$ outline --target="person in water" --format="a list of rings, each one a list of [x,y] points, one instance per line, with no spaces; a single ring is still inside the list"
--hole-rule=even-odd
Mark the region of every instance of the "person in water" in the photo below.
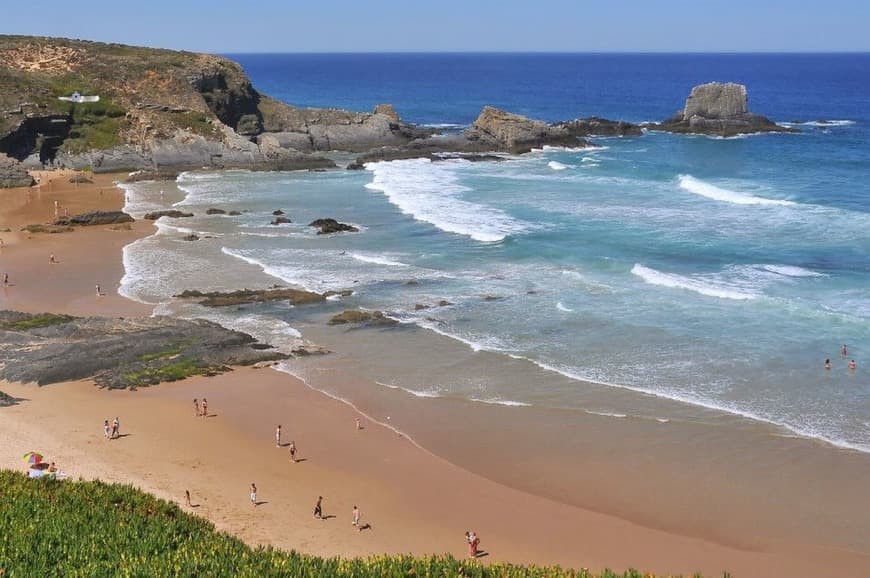
[[[830,370],[831,368],[831,362],[829,358],[827,358],[824,363],[824,367],[826,370]]]

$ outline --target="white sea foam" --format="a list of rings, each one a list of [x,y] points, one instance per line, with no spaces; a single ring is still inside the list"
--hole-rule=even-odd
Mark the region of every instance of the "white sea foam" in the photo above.
[[[549,162],[548,163],[548,167],[553,170],[560,171],[561,171],[565,170],[569,168],[568,166],[560,162],[556,161],[551,161]]]
[[[588,414],[606,417],[620,418],[624,418],[628,417],[627,414],[621,413],[609,412],[603,411],[583,410]]]
[[[760,269],[788,277],[825,277],[825,274],[821,273],[797,266],[769,264],[760,265]]]
[[[783,122],[777,123],[781,126],[789,127],[800,126],[811,126],[823,128],[830,127],[841,127],[850,126],[857,123],[853,120],[839,119],[841,120],[820,120],[800,122]]]
[[[419,398],[438,398],[442,397],[441,391],[433,389],[427,390],[416,390],[397,385],[376,381],[377,384],[391,389],[400,390]]]
[[[680,188],[694,194],[714,200],[741,205],[781,205],[786,206],[796,204],[790,201],[775,199],[770,199],[754,196],[750,194],[721,188],[696,178],[690,175],[680,175],[678,181]]]
[[[373,173],[373,180],[366,188],[384,193],[390,202],[415,219],[429,223],[446,232],[468,236],[477,241],[490,243],[502,241],[509,236],[530,230],[530,225],[511,217],[501,210],[487,205],[465,201],[460,197],[470,189],[460,184],[455,170],[466,162],[457,160],[433,163],[428,159],[412,159],[367,164],[365,168]]]
[[[409,265],[396,260],[392,259],[386,255],[378,254],[367,254],[354,252],[348,254],[354,259],[366,263],[395,267],[409,267]]]
[[[755,299],[759,295],[709,279],[685,276],[662,272],[636,263],[631,270],[631,273],[639,277],[649,284],[692,291],[707,296],[726,299],[739,300],[748,300]]]
[[[618,388],[637,392],[696,406],[778,426],[806,438],[821,440],[838,447],[855,450],[865,453],[870,453],[870,446],[850,442],[818,431],[813,428],[793,425],[779,419],[756,412],[743,409],[727,403],[718,403],[689,394],[670,391],[605,382],[585,377],[569,369],[560,367],[519,355],[509,354],[514,359],[526,360],[544,369],[572,379],[598,385]],[[656,421],[660,423],[670,423],[670,419],[656,417]]]
[[[470,401],[474,402],[487,404],[492,405],[498,405],[510,407],[530,407],[533,405],[529,403],[509,400],[497,399],[470,398]]]
[[[567,307],[560,302],[557,302],[556,307],[559,311],[566,312],[574,312],[574,310]]]

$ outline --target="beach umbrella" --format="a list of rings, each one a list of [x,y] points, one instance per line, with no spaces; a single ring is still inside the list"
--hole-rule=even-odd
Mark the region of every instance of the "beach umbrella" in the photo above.
[[[31,451],[24,454],[23,459],[26,462],[32,464],[39,464],[43,460],[43,456],[37,452]]]

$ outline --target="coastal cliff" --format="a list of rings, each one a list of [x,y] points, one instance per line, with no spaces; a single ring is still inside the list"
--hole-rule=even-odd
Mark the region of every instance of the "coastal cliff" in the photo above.
[[[125,170],[174,171],[197,167],[280,169],[334,167],[333,161],[314,153],[327,150],[363,151],[375,146],[400,145],[431,133],[402,123],[391,107],[380,107],[370,114],[328,109],[299,109],[259,94],[239,64],[220,56],[74,40],[0,35],[0,186],[19,186],[29,184],[25,169],[63,167],[107,172]],[[97,102],[70,100],[74,94],[100,97]]]
[[[369,161],[453,153],[479,154],[489,152],[522,153],[545,145],[580,147],[589,145],[583,138],[591,134],[641,134],[638,126],[593,118],[552,125],[486,106],[474,124],[461,134],[437,135],[435,130],[403,122],[391,105],[380,104],[370,113],[336,109],[298,108],[258,93],[239,64],[221,56],[77,40],[0,35],[0,187],[32,185],[28,170],[47,168],[89,169],[95,172],[144,171],[144,176],[172,175],[186,169],[206,167],[276,170],[334,168],[335,163],[321,153],[336,150],[363,154],[353,166]]]

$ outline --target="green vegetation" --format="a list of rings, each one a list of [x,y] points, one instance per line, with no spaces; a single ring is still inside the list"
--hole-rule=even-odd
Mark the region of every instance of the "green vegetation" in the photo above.
[[[123,374],[124,387],[129,387],[133,388],[142,386],[153,385],[163,382],[176,381],[199,375],[213,375],[229,370],[223,366],[208,365],[189,358],[185,358],[169,363],[152,367],[145,367],[136,371],[127,372]],[[150,358],[153,361],[165,359],[165,355]]]
[[[597,574],[584,570],[568,570],[555,567],[520,566],[502,563],[485,564],[457,560],[450,556],[378,556],[365,559],[322,558],[265,547],[251,548],[235,537],[216,531],[208,520],[185,513],[176,505],[144,493],[129,486],[88,481],[59,481],[51,479],[28,479],[21,473],[0,470],[0,575],[6,578],[38,576],[184,576],[380,578],[384,577],[519,578],[650,578],[634,570],[620,575],[609,571]]]
[[[0,321],[0,329],[16,331],[23,331],[57,325],[65,324],[75,319],[75,317],[61,314],[43,313],[41,314],[31,315],[24,319],[13,321]]]
[[[212,136],[216,133],[216,129],[209,115],[199,112],[184,112],[175,114],[174,118],[178,127],[202,136]]]
[[[179,341],[181,342],[167,343],[166,345],[166,349],[152,353],[144,354],[139,356],[139,360],[145,362],[161,359],[168,359],[179,355],[184,351],[185,347],[193,343],[189,341]]]

